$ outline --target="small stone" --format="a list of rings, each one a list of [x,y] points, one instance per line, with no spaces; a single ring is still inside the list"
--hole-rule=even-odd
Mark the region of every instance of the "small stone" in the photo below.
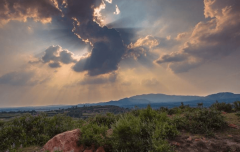
[[[173,145],[178,146],[178,147],[182,145],[181,144],[177,142],[173,143]]]
[[[238,126],[234,124],[228,124],[229,127],[233,128],[238,129]]]
[[[190,135],[188,139],[187,137],[187,141],[192,141],[192,137]]]

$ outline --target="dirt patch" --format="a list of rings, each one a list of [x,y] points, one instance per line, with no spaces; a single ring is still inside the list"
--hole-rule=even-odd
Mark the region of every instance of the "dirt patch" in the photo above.
[[[214,137],[216,138],[207,138],[191,135],[193,136],[180,135],[182,136],[178,136],[172,140],[169,141],[172,146],[174,146],[176,151],[179,152],[240,152],[240,140],[239,142],[240,137],[239,135],[226,138]]]

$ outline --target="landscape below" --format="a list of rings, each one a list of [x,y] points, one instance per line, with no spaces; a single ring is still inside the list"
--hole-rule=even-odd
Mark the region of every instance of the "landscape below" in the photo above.
[[[85,151],[89,149],[96,151],[100,146],[107,152],[115,151],[138,152],[167,152],[176,151],[180,152],[195,151],[209,152],[214,151],[223,151],[236,152],[240,151],[240,95],[229,93],[220,93],[204,97],[192,96],[171,96],[160,94],[141,95],[123,99],[118,101],[112,101],[101,104],[87,104],[54,109],[45,111],[43,110],[38,111],[33,109],[18,111],[9,110],[0,112],[0,151],[16,152],[48,151],[42,147],[51,139],[58,134],[76,129],[80,129],[80,135],[77,142]],[[132,103],[128,105],[123,103],[128,101]],[[121,103],[121,106],[115,104],[111,105],[111,103]],[[152,102],[146,103],[148,101]],[[163,106],[158,105],[163,104]]]

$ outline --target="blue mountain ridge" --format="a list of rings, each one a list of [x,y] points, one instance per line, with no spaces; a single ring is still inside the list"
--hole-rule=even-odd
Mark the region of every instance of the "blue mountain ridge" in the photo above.
[[[81,107],[85,105],[85,106],[108,105],[113,105],[122,107],[127,108],[133,108],[136,106],[140,108],[143,108],[150,104],[153,108],[166,107],[170,108],[175,107],[181,105],[181,102],[192,107],[196,107],[198,103],[203,103],[203,107],[208,107],[212,104],[217,101],[222,102],[231,103],[235,101],[240,101],[240,94],[236,94],[229,92],[223,92],[219,93],[213,94],[206,96],[191,96],[177,95],[155,94],[146,94],[133,96],[128,98],[124,98],[119,100],[106,102],[95,103],[89,104],[89,103],[74,105],[52,105],[48,106],[30,107],[16,107],[0,108],[0,111],[21,111],[40,110],[38,111],[55,110],[61,108],[61,109],[65,109],[73,106],[77,106]]]

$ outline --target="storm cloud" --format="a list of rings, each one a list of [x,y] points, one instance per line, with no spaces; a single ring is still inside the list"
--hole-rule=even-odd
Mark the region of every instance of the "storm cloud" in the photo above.
[[[104,7],[105,4],[104,1],[95,0],[91,0],[86,2],[69,0],[68,3],[68,8],[67,15],[72,18],[74,22],[73,21],[74,26],[73,31],[79,38],[87,43],[91,43],[92,47],[91,53],[85,58],[79,60],[73,67],[73,71],[79,72],[88,71],[88,75],[93,76],[107,73],[112,72],[118,69],[118,65],[126,49],[124,45],[121,37],[119,32],[113,28],[111,29],[105,26],[102,26],[99,20],[100,15],[99,14],[99,10]]]

